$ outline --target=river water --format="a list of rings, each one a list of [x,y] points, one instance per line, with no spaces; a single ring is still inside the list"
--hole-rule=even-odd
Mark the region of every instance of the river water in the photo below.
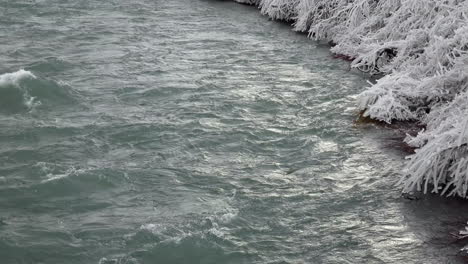
[[[468,219],[468,208],[464,201],[425,197],[419,200],[404,200],[395,184],[406,154],[396,148],[395,131],[380,127],[356,124],[355,95],[365,88],[367,76],[351,71],[347,62],[332,58],[327,47],[291,31],[288,25],[268,20],[254,8],[227,1],[189,0],[144,0],[126,1],[0,0],[0,263],[99,263],[103,264],[132,263],[463,263],[457,252],[461,245],[448,236]]]

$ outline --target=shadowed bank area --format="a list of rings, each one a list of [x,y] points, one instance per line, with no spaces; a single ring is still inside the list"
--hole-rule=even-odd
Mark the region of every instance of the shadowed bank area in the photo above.
[[[0,66],[0,256],[3,263],[385,263],[463,263],[457,253],[460,245],[452,243],[447,231],[457,230],[468,217],[468,207],[459,201],[427,197],[413,202],[400,198],[400,190],[396,186],[405,153],[391,147],[382,139],[395,137],[395,131],[367,125],[356,125],[355,96],[366,87],[366,76],[349,70],[348,62],[335,59],[326,46],[318,44],[263,16],[254,8],[227,1],[205,1],[183,0],[91,1],[81,0],[70,2],[55,0],[24,2],[0,0],[0,39]]]

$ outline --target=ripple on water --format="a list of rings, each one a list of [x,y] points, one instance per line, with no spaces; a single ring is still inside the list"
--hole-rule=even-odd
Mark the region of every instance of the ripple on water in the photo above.
[[[403,155],[384,147],[380,138],[393,135],[391,131],[355,124],[354,95],[368,85],[362,75],[349,71],[347,62],[333,59],[328,49],[290,30],[288,25],[270,21],[253,8],[226,1],[193,0],[79,1],[50,0],[30,2],[7,1],[0,11],[0,37],[6,35],[9,41],[0,42],[0,72],[0,256],[5,263],[218,263],[455,263],[459,246],[443,235],[464,224],[466,205],[460,201],[426,198],[416,201],[401,200],[396,186]]]

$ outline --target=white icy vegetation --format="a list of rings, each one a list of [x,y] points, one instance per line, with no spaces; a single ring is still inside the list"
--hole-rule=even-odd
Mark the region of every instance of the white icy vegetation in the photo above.
[[[364,116],[384,122],[405,121],[418,122],[426,128],[414,137],[408,136],[405,141],[411,146],[419,148],[414,155],[410,156],[401,181],[404,192],[420,191],[467,198],[468,188],[468,0],[235,0],[239,2],[256,5],[262,13],[272,18],[290,21],[296,31],[307,32],[311,38],[328,41],[336,45],[330,49],[333,53],[352,59],[351,67],[373,74],[381,73],[386,75],[358,96],[358,106]]]

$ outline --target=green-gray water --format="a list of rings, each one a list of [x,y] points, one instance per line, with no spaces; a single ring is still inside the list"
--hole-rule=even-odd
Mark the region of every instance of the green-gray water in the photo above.
[[[327,48],[291,31],[288,25],[268,20],[254,8],[235,4],[229,1],[181,0],[90,1],[37,0],[33,1],[0,0],[0,263],[68,263],[374,263],[459,263],[462,259],[456,256],[459,246],[448,236],[468,218],[468,208],[462,201],[429,197],[416,201],[402,200],[396,183],[404,154],[393,148],[393,131],[367,125],[355,125],[354,96],[366,87],[366,76],[349,71],[347,62],[333,59]],[[467,211],[463,219],[460,210]]]

